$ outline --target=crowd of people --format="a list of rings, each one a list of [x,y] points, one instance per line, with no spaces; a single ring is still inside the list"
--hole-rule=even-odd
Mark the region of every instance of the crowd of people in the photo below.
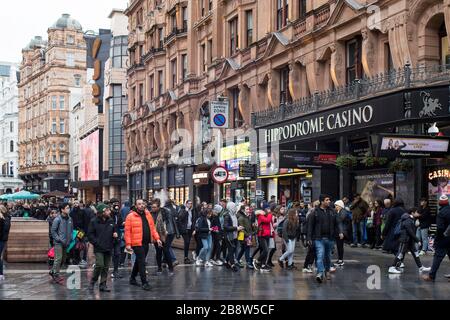
[[[446,254],[450,257],[450,208],[447,196],[443,195],[439,201],[440,210],[436,220],[437,231],[434,243],[435,253],[432,268],[422,266],[420,257],[428,253],[428,232],[432,219],[426,199],[421,199],[419,208],[406,209],[402,199],[385,199],[367,203],[357,194],[350,203],[348,197],[332,202],[329,196],[321,195],[318,200],[308,205],[301,201],[291,202],[286,206],[277,203],[275,197],[261,203],[258,209],[243,198],[238,204],[223,198],[218,204],[187,200],[184,205],[178,206],[170,199],[161,204],[160,199],[138,200],[132,205],[127,202],[121,204],[117,198],[95,204],[91,202],[84,204],[78,201],[60,204],[37,202],[28,205],[21,202],[0,204],[0,255],[4,250],[11,224],[11,216],[27,216],[49,221],[50,256],[52,264],[49,274],[55,283],[64,283],[60,272],[62,264],[75,264],[87,267],[88,252],[92,246],[95,257],[94,271],[89,287],[92,291],[99,282],[99,291],[110,291],[106,284],[111,262],[113,267],[111,278],[122,278],[119,268],[124,266],[127,257],[133,264],[129,280],[130,285],[140,286],[145,290],[152,289],[147,279],[146,261],[151,245],[155,248],[158,275],[166,268],[169,276],[173,275],[174,269],[178,264],[172,245],[174,240],[182,238],[184,263],[206,268],[221,267],[237,272],[243,268],[269,273],[277,264],[280,268],[292,271],[298,269],[294,262],[295,249],[297,244],[305,249],[306,255],[301,271],[305,273],[315,273],[315,280],[320,283],[331,278],[330,273],[344,265],[344,248],[346,243],[351,247],[371,248],[395,255],[388,273],[399,274],[404,272],[404,259],[407,252],[411,253],[421,273],[426,273],[423,280],[434,281],[439,267]],[[4,279],[2,262],[0,258],[0,280]],[[193,238],[195,245],[191,258],[189,253]],[[332,255],[336,250],[337,260],[332,263]],[[139,274],[140,285],[136,279]],[[273,260],[278,250],[277,259]]]

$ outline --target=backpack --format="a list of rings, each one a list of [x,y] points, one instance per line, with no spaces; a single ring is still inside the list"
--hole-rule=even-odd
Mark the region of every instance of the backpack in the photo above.
[[[394,231],[394,237],[396,238],[400,237],[401,233],[401,219],[400,219],[395,226]]]
[[[280,222],[277,226],[277,233],[279,237],[282,237],[283,226],[286,219],[284,219],[284,220]]]

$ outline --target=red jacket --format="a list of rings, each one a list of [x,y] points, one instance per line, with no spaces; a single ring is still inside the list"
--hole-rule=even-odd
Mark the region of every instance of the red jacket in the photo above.
[[[140,215],[134,211],[130,211],[130,212],[127,216],[125,223],[125,240],[126,246],[142,246],[143,235],[143,231],[142,220]],[[145,210],[145,214],[150,228],[151,243],[160,240],[159,234],[157,232],[154,224],[154,220],[148,210]]]
[[[258,234],[256,234],[260,237],[270,237],[272,236],[271,231],[272,218],[272,214],[270,213],[266,215],[261,214],[257,216],[258,222]]]

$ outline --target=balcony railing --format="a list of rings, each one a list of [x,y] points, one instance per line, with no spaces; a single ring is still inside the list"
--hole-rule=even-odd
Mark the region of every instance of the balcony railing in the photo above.
[[[270,108],[266,110],[252,114],[252,125],[255,127],[260,127],[305,115],[318,110],[328,108],[335,105],[347,103],[370,97],[379,94],[412,87],[417,87],[450,80],[450,65],[421,66],[416,68],[411,68],[408,64],[405,67],[361,79],[347,85],[330,90],[315,93],[314,95],[289,104],[283,104],[276,108]]]
[[[166,38],[165,36],[164,43],[166,43],[170,41],[170,40],[178,35],[182,34],[187,33],[187,29],[185,28],[181,29],[175,28]]]

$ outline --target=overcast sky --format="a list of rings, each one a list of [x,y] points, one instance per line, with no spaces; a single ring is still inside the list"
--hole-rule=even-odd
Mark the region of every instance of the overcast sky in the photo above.
[[[110,28],[110,21],[107,17],[113,8],[126,9],[129,0],[12,0],[12,1],[0,1],[0,61],[15,62],[19,63],[21,60],[21,51],[29,42],[35,36],[41,36],[47,39],[47,30],[63,13],[67,13],[80,22],[84,31],[89,30],[93,30],[98,31],[99,28]]]

